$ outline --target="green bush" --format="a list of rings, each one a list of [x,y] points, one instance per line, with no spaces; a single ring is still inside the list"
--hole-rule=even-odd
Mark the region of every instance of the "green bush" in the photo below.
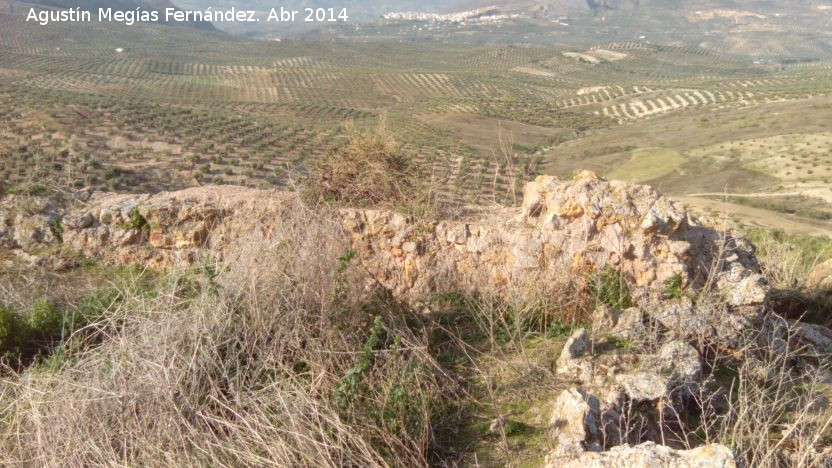
[[[683,281],[682,276],[678,274],[675,274],[669,278],[665,282],[666,292],[666,296],[670,299],[680,299],[683,295]]]
[[[24,336],[26,329],[25,325],[19,316],[7,306],[0,304],[0,355],[18,351],[25,340]]]
[[[370,371],[374,358],[374,351],[379,347],[384,331],[384,322],[380,316],[375,316],[374,321],[356,364],[350,369],[347,372],[336,387],[335,392],[335,399],[343,406],[348,405],[356,396],[358,388],[364,377]]]
[[[64,231],[61,218],[57,217],[50,222],[50,229],[55,237],[59,242],[63,242],[63,235]]]
[[[32,332],[39,334],[43,337],[48,338],[56,338],[60,337],[63,330],[63,314],[59,308],[45,299],[40,299],[33,304],[26,316],[28,326]]]
[[[112,286],[108,286],[95,291],[82,297],[78,306],[73,312],[72,317],[67,318],[72,329],[76,329],[82,327],[88,323],[99,319],[105,315],[107,311],[115,307],[124,300],[124,295],[118,287]]]
[[[629,288],[620,271],[608,265],[591,277],[589,283],[589,288],[597,304],[605,304],[615,309],[625,309],[633,306]]]
[[[65,348],[62,346],[53,350],[50,354],[43,356],[39,356],[32,368],[36,372],[40,372],[49,374],[53,374],[58,372],[65,367],[69,359]]]
[[[130,210],[129,214],[129,218],[127,222],[124,226],[124,230],[136,229],[140,230],[149,229],[149,225],[147,221],[140,213],[138,207],[135,207]]]

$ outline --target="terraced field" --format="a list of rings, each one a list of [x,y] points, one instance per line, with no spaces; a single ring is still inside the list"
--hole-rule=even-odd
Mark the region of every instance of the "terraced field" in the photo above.
[[[345,121],[371,127],[383,116],[403,148],[451,199],[463,202],[511,202],[523,181],[542,171],[567,176],[586,167],[614,177],[649,183],[676,194],[712,201],[716,194],[766,193],[799,198],[810,210],[792,214],[784,211],[785,200],[753,206],[823,223],[832,201],[829,185],[832,174],[832,64],[824,62],[772,65],[692,47],[662,46],[639,41],[601,43],[590,46],[477,46],[383,41],[255,41],[195,30],[148,25],[124,27],[97,23],[85,28],[56,24],[45,28],[26,23],[11,8],[16,2],[0,0],[0,169],[6,190],[81,188],[146,192],[208,183],[283,187],[302,175],[309,163],[342,140]],[[731,202],[748,208],[753,203],[737,198]]]

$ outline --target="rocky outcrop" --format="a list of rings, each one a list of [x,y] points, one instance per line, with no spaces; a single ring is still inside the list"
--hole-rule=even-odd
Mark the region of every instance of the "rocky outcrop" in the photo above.
[[[690,450],[676,450],[651,442],[647,442],[633,447],[626,445],[615,447],[606,452],[586,452],[577,458],[562,458],[556,453],[547,457],[545,467],[550,468],[650,468],[656,467],[673,468],[735,468],[737,463],[730,449],[722,445],[715,444],[707,445]]]
[[[596,337],[604,335],[624,340],[635,340],[640,338],[645,332],[644,315],[638,307],[631,307],[624,310],[616,310],[604,304],[602,304],[597,307],[592,316],[593,333]]]
[[[679,339],[705,340],[727,344],[731,344],[742,338],[743,330],[747,329],[749,323],[759,323],[759,309],[747,307],[738,307],[732,306],[724,300],[714,300],[710,297],[705,297],[695,301],[688,297],[683,297],[676,299],[650,302],[644,304],[644,310],[647,316],[661,325],[662,329],[670,335]]]
[[[806,357],[816,357],[826,359],[832,358],[832,330],[824,326],[796,321],[790,321],[790,327],[801,353]]]
[[[621,408],[622,402],[616,396],[603,400],[581,388],[575,387],[562,392],[553,405],[549,427],[550,435],[557,444],[545,460],[545,466],[554,468],[563,466],[576,467],[596,466],[601,467],[735,467],[736,463],[733,453],[725,446],[713,444],[689,450],[677,450],[648,441],[634,447],[623,442],[632,435],[621,431],[629,426]]]
[[[746,319],[758,312],[768,293],[750,246],[746,239],[699,224],[682,206],[648,187],[601,179],[588,172],[569,182],[545,176],[525,185],[522,208],[473,209],[461,220],[426,222],[391,211],[344,209],[335,214],[363,264],[380,283],[402,298],[416,302],[428,300],[435,292],[450,289],[492,291],[499,295],[527,285],[585,278],[608,265],[621,272],[635,298],[641,302],[660,297],[668,279],[678,277],[689,289],[712,285],[722,293],[726,306]],[[192,263],[202,256],[223,257],[232,247],[253,232],[267,233],[287,218],[286,213],[300,209],[291,194],[234,187],[208,187],[151,195],[96,194],[85,205],[67,210],[61,216],[62,240],[48,234],[56,216],[44,214],[37,217],[8,216],[7,201],[2,202],[6,220],[0,243],[23,250],[59,242],[87,256],[122,262],[138,261],[159,267]]]
[[[238,243],[253,232],[262,232],[269,229],[285,215],[291,197],[287,194],[273,191],[258,191],[236,187],[213,187],[207,190],[198,188],[153,195],[128,195],[106,194],[94,195],[83,209],[73,210],[64,216],[64,244],[88,257],[123,263],[138,262],[157,268],[168,268],[174,265],[189,265],[203,257],[222,258]]]
[[[661,406],[671,407],[681,398],[686,397],[699,381],[702,370],[701,358],[695,348],[683,341],[674,340],[666,343],[658,350],[657,354],[644,356],[634,365],[629,369],[624,369],[612,376],[613,380],[627,400],[635,402],[652,402]]]
[[[609,403],[601,402],[598,398],[581,388],[575,387],[561,393],[554,404],[549,425],[549,430],[552,436],[558,443],[557,452],[559,457],[566,458],[574,458],[587,450],[592,451],[601,451],[605,446],[619,444],[617,426],[621,415]]]
[[[413,303],[427,304],[436,293],[450,290],[477,291],[505,298],[517,291],[570,281],[591,292],[593,277],[610,269],[621,275],[637,308],[597,307],[591,330],[579,329],[569,337],[556,363],[556,375],[576,386],[559,395],[553,406],[549,428],[558,448],[546,459],[549,466],[735,466],[729,449],[711,445],[684,452],[642,441],[660,441],[651,425],[660,424],[697,385],[703,366],[695,345],[705,339],[726,344],[761,317],[768,293],[751,245],[745,238],[700,223],[678,204],[648,187],[607,181],[586,172],[570,182],[543,176],[525,186],[523,205],[518,208],[471,208],[459,219],[432,221],[415,219],[393,211],[345,208],[321,215],[306,208],[293,193],[235,187],[207,187],[150,195],[95,194],[83,203],[67,207],[42,199],[13,197],[0,200],[0,247],[42,258],[62,250],[113,263],[137,262],[161,269],[213,259],[231,259],[240,245],[254,239],[267,242],[289,226],[299,236],[310,222],[326,222],[376,284]],[[801,326],[796,338],[817,356],[832,351],[832,337],[824,327]],[[640,409],[651,413],[636,425],[641,433],[634,440],[622,418],[637,418]],[[501,416],[492,425],[491,432],[500,433],[507,420]],[[631,344],[646,341],[650,344],[632,353]],[[697,294],[709,287],[715,294]]]
[[[615,377],[615,381],[622,387],[624,393],[634,401],[639,402],[645,401],[649,402],[653,401],[657,401],[667,397],[672,390],[670,378],[655,372],[645,371],[635,371],[637,372],[624,373],[620,374]]]
[[[44,247],[60,243],[62,239],[62,227],[60,223],[60,207],[51,200],[36,197],[12,196],[0,202],[0,247],[8,249],[32,252]]]
[[[688,343],[680,340],[674,340],[662,345],[653,361],[653,367],[663,374],[669,375],[673,382],[683,385],[698,381],[702,372],[702,365],[700,356],[698,351]]]

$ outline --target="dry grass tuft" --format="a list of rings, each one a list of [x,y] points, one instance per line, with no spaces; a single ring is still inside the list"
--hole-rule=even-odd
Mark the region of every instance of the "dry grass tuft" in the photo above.
[[[777,289],[806,289],[806,281],[813,268],[827,259],[832,257],[832,239],[819,236],[806,236],[790,235],[782,232],[760,231],[754,231],[751,236],[757,248],[756,252],[770,285]]]
[[[315,162],[306,181],[306,196],[315,201],[320,200],[361,207],[398,206],[405,202],[414,190],[415,182],[410,174],[411,166],[409,158],[405,157],[387,129],[383,118],[377,128],[364,131],[355,128],[351,121],[347,123],[348,142],[327,153],[325,157]]]
[[[832,327],[832,295],[827,291],[821,291],[808,283],[809,273],[819,264],[832,257],[832,239],[822,236],[803,236],[774,231],[751,231],[751,238],[757,248],[756,254],[759,259],[763,272],[772,288],[771,301],[773,309],[785,317],[803,320]]]

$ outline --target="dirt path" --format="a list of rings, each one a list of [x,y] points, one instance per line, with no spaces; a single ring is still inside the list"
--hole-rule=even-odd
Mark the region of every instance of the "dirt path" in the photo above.
[[[725,197],[760,198],[786,196],[800,196],[804,193],[799,191],[797,192],[771,192],[749,193],[730,193],[720,192],[700,193],[686,194],[687,197],[707,197],[714,196]]]
[[[685,204],[695,213],[703,213],[707,212],[723,214],[742,223],[746,226],[767,229],[780,229],[790,233],[812,235],[824,235],[832,237],[832,223],[798,217],[793,215],[778,213],[767,210],[729,203],[719,200],[715,200],[685,196],[674,197]]]

